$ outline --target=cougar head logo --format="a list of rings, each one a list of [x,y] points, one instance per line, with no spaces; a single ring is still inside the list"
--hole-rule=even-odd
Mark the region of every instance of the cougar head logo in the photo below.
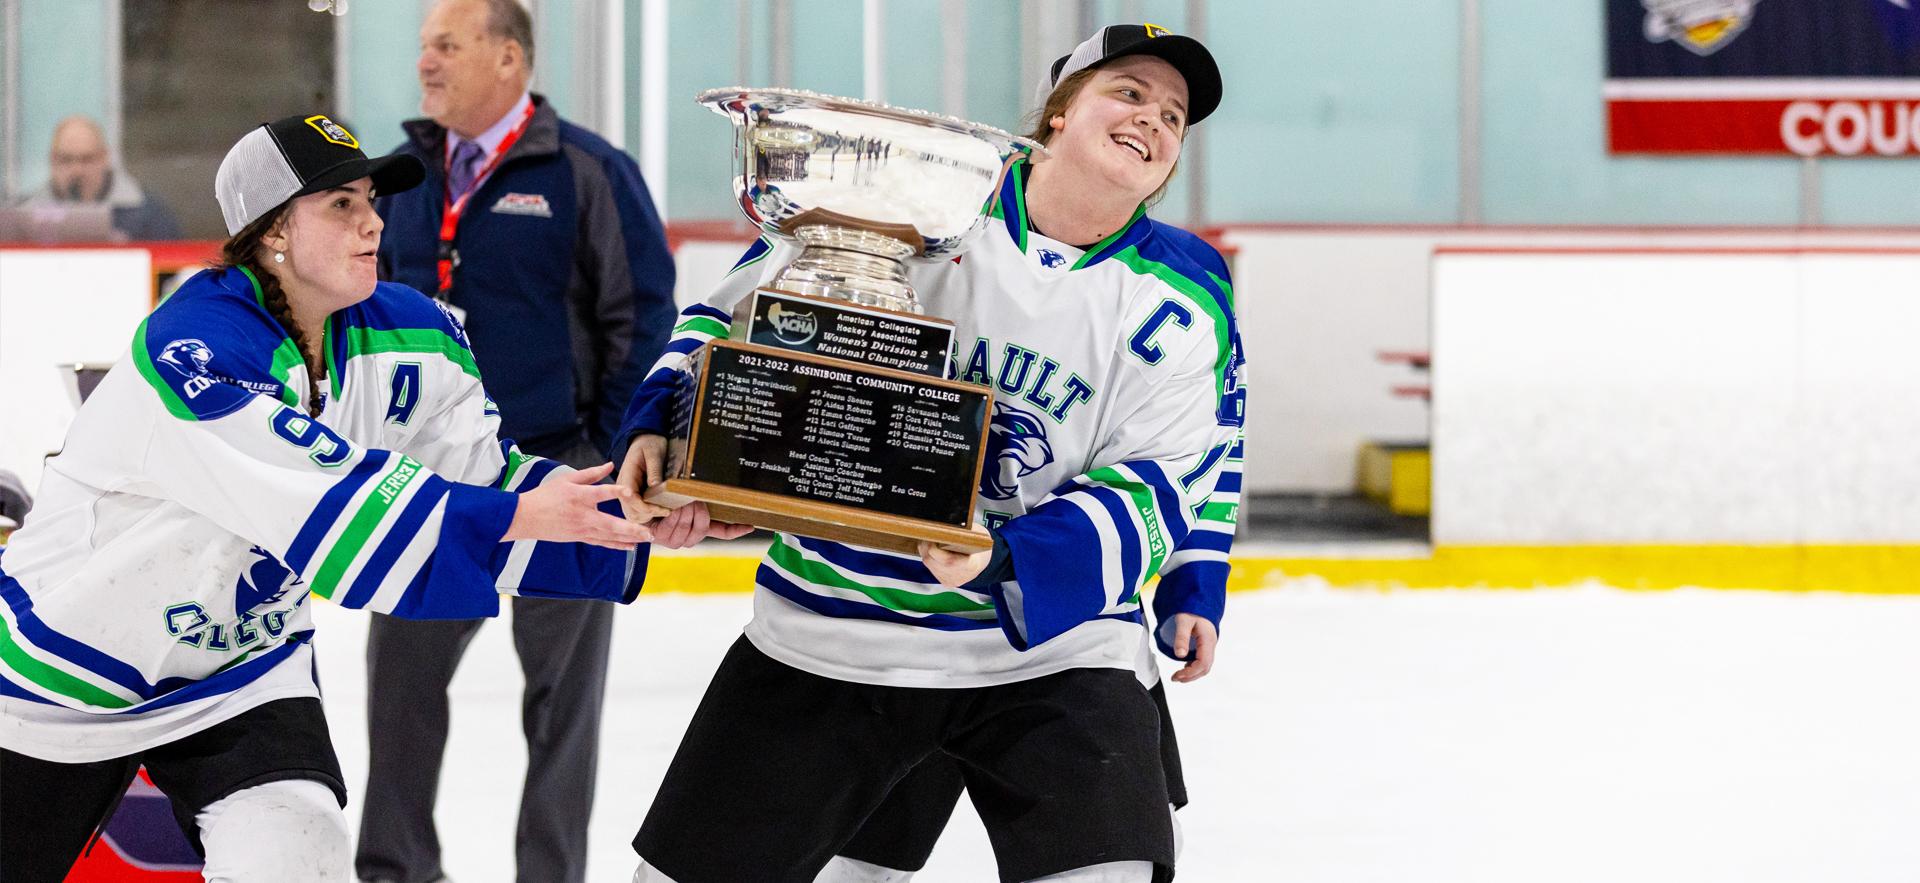
[[[209,373],[209,366],[214,353],[203,341],[196,339],[182,339],[168,343],[156,360],[172,367],[184,377],[204,376]]]
[[[235,617],[240,617],[259,606],[277,602],[285,597],[290,582],[297,583],[293,573],[263,549],[256,546],[250,550],[257,558],[237,583],[235,595]]]
[[[1035,472],[1053,461],[1054,455],[1044,425],[1038,417],[996,401],[990,426],[986,468],[983,472],[980,492],[983,497],[996,500],[1012,499],[1018,494],[1020,478]]]

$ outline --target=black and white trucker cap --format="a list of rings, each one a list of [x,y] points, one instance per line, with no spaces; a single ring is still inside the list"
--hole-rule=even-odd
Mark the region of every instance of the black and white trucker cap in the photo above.
[[[390,194],[411,189],[425,178],[425,167],[413,155],[399,154],[369,160],[351,133],[322,114],[292,116],[259,126],[246,134],[228,151],[216,174],[215,191],[230,236],[291,198],[335,187],[365,177],[372,177],[375,193]]]
[[[1147,55],[1161,58],[1173,66],[1186,80],[1189,102],[1187,125],[1197,124],[1211,114],[1219,105],[1223,92],[1220,72],[1210,52],[1198,41],[1153,24],[1133,24],[1106,26],[1051,65],[1048,74],[1041,79],[1036,104],[1044,107],[1046,99],[1063,79],[1079,71],[1128,55]]]

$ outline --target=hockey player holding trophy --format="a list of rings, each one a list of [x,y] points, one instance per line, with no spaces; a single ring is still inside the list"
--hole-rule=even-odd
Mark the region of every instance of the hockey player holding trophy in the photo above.
[[[1146,881],[1170,877],[1175,845],[1159,742],[1159,712],[1141,681],[1150,648],[1140,590],[1206,518],[1224,516],[1206,507],[1236,442],[1244,407],[1226,264],[1198,238],[1145,217],[1145,206],[1171,175],[1188,128],[1214,111],[1222,93],[1217,66],[1201,44],[1150,25],[1102,29],[1047,72],[1046,148],[1016,155],[990,201],[986,231],[955,259],[910,263],[905,278],[928,313],[953,322],[952,380],[991,389],[990,432],[973,504],[978,550],[921,540],[910,555],[783,528],[756,574],[755,616],[716,674],[637,837],[638,881],[811,881],[902,775],[936,751],[955,757],[994,844],[1003,880]],[[782,238],[762,237],[708,303],[692,307],[628,413],[622,481],[637,491],[674,481],[675,412],[693,355],[744,326],[735,309],[802,255]],[[676,546],[712,532],[710,506],[692,501],[656,524],[656,541]],[[1181,643],[1212,648],[1219,611],[1168,618]],[[741,202],[752,206],[806,165],[761,163]],[[783,96],[736,90],[739,118],[779,120]],[[741,424],[771,423],[783,400],[758,393]],[[875,161],[895,155],[884,137],[866,145]],[[819,132],[790,132],[794,145]]]

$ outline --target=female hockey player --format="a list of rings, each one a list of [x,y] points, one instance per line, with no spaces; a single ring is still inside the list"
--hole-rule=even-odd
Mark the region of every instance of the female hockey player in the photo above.
[[[0,559],[0,876],[12,883],[60,881],[141,764],[174,802],[183,829],[206,857],[206,880],[345,881],[350,873],[344,790],[316,685],[309,597],[415,618],[494,615],[499,593],[631,600],[643,575],[646,529],[605,510],[621,489],[595,484],[612,465],[577,472],[523,455],[496,437],[497,420],[458,322],[420,292],[375,280],[381,225],[372,197],[418,185],[425,170],[406,155],[368,160],[351,134],[322,115],[298,115],[251,130],[224,157],[214,185],[229,233],[221,266],[196,275],[140,325],[126,354],[79,411],[60,455],[48,462],[37,506]]]
[[[1148,651],[1139,591],[1203,519],[1224,520],[1226,507],[1206,509],[1241,423],[1237,340],[1224,261],[1196,237],[1144,217],[1144,203],[1167,182],[1188,129],[1219,105],[1219,70],[1200,43],[1153,26],[1106,27],[1052,67],[1044,116],[1050,158],[1013,164],[998,196],[995,225],[957,262],[915,267],[911,281],[931,312],[958,322],[958,377],[996,386],[993,441],[977,504],[994,548],[972,556],[923,545],[917,559],[782,534],[757,571],[754,618],[717,671],[635,840],[638,880],[707,883],[744,880],[810,882],[901,777],[936,750],[954,757],[991,838],[1003,881],[1144,881],[1170,878],[1175,853],[1156,706],[1142,683]],[[656,480],[675,374],[686,355],[725,327],[728,308],[793,257],[762,241],[707,304],[688,308],[682,327],[629,410],[623,481]],[[655,527],[661,542],[676,545],[709,531],[704,511],[689,505]],[[1204,631],[1209,651],[1218,609],[1164,621],[1162,629]]]
[[[1206,505],[1215,505],[1216,518],[1196,520],[1184,543],[1165,558],[1154,598],[1154,615],[1162,627],[1155,630],[1155,640],[1165,656],[1186,662],[1171,678],[1178,683],[1192,683],[1210,673],[1218,640],[1218,618],[1223,610],[1234,521],[1217,516],[1223,505],[1237,506],[1240,489],[1243,443],[1237,438]],[[965,789],[965,778],[956,760],[943,752],[933,752],[893,787],[816,879],[815,883],[906,883],[929,859]],[[1183,765],[1170,715],[1166,687],[1150,658],[1142,677],[1161,717],[1160,750],[1171,812],[1188,804]],[[1176,859],[1181,841],[1179,820],[1174,816]],[[1038,132],[1034,138],[1044,142],[1046,133]]]
[[[929,860],[966,786],[960,764],[944,752],[932,753],[890,789],[884,802],[872,811],[854,835],[821,872],[814,883],[907,883]],[[1172,676],[1176,682],[1192,683],[1209,673],[1218,636],[1217,624],[1191,609],[1223,610],[1233,523],[1197,521],[1183,546],[1169,555],[1162,566],[1154,606],[1157,620],[1174,628],[1156,630],[1155,637],[1165,655],[1187,663]],[[1161,717],[1160,750],[1171,812],[1188,804],[1183,768],[1164,684],[1151,664],[1143,677]],[[1239,452],[1235,450],[1223,466],[1212,503],[1238,498],[1240,473]],[[1177,860],[1181,838],[1177,815],[1174,824]]]

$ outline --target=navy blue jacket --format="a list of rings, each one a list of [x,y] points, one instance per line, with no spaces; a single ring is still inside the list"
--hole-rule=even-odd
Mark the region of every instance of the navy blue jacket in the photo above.
[[[502,414],[501,436],[516,438],[530,453],[566,450],[583,436],[604,453],[633,393],[670,336],[676,311],[673,303],[674,267],[659,218],[634,160],[591,132],[560,118],[543,96],[536,95],[529,126],[469,200],[455,238],[456,263],[449,302],[466,312],[465,326],[481,371]],[[382,276],[429,293],[437,290],[438,237],[445,199],[445,128],[424,119],[404,123],[409,140],[398,150],[418,156],[429,170],[424,184],[377,200],[386,225],[379,254]]]

